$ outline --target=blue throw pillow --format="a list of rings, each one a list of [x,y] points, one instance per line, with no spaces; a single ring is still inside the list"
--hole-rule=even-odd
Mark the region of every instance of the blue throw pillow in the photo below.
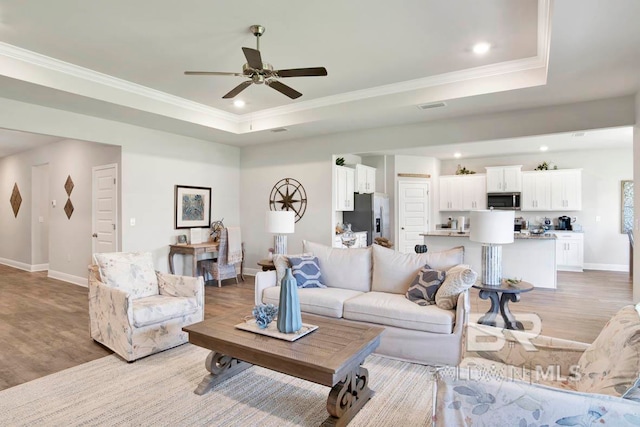
[[[422,306],[432,305],[436,303],[435,297],[438,290],[444,281],[446,276],[446,272],[432,269],[429,265],[425,265],[417,274],[406,293],[406,298],[415,303]]]
[[[320,270],[318,258],[314,256],[303,256],[299,257],[291,257],[289,258],[292,268],[292,273],[296,280],[298,288],[326,288],[326,286],[323,282],[322,275]]]

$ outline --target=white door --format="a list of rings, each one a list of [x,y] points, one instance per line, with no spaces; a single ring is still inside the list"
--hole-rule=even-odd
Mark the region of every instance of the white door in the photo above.
[[[116,183],[117,171],[117,164],[98,166],[93,168],[92,219],[92,249],[93,253],[113,252],[117,252],[117,187]]]
[[[413,253],[415,245],[424,243],[424,237],[419,234],[429,231],[429,183],[418,181],[399,181],[398,186],[398,251],[405,253]]]

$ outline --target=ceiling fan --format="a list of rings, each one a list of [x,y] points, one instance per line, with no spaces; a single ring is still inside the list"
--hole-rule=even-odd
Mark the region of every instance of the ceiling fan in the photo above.
[[[311,76],[327,76],[327,68],[321,67],[305,68],[274,70],[272,65],[267,63],[262,62],[261,54],[259,50],[260,46],[260,38],[264,33],[266,29],[260,25],[252,25],[249,29],[256,38],[257,44],[257,49],[242,47],[243,52],[247,61],[242,68],[242,73],[203,71],[185,71],[184,75],[218,75],[247,77],[249,80],[243,82],[234,88],[221,98],[226,99],[233,98],[252,84],[265,84],[292,99],[295,99],[303,95],[301,93],[279,81],[280,78]]]

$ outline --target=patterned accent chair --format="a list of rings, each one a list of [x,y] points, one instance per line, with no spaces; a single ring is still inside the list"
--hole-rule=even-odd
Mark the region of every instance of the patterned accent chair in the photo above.
[[[221,287],[222,280],[234,278],[238,284],[238,279],[236,269],[236,265],[242,262],[231,264],[228,263],[229,246],[228,243],[228,228],[221,229],[217,259],[211,260],[201,260],[202,275],[206,278],[208,272],[212,277],[212,279],[218,281],[218,287]]]
[[[640,426],[640,305],[623,307],[605,326],[592,345],[577,342],[516,332],[502,341],[502,331],[495,334],[501,346],[500,350],[468,353],[459,366],[440,370],[436,374],[436,397],[435,426],[469,426],[492,425],[532,426],[555,425],[578,426],[602,425],[617,426]],[[490,327],[482,327],[483,332],[497,331]]]
[[[89,266],[89,309],[91,338],[112,350],[129,362],[151,354],[183,344],[188,341],[188,334],[182,331],[182,327],[202,321],[204,317],[204,283],[202,277],[177,276],[155,272],[151,253],[110,253],[94,254],[95,265]]]

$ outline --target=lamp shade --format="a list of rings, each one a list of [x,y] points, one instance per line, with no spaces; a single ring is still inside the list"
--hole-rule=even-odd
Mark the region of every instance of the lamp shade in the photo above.
[[[470,240],[477,242],[491,244],[502,244],[513,243],[514,239],[514,225],[515,211],[481,210],[471,212],[470,221]]]
[[[267,232],[275,234],[287,234],[294,233],[295,223],[295,212],[291,211],[267,211],[266,220],[266,228]]]

